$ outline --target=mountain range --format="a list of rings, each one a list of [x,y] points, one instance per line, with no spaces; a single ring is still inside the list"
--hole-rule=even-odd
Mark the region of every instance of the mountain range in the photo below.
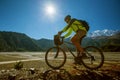
[[[0,31],[0,52],[5,51],[45,51],[49,49],[51,47],[55,46],[54,43],[54,41],[49,39],[44,39],[44,38],[37,40],[30,37],[23,33],[14,32],[4,31]],[[89,46],[93,45],[91,46],[96,46],[100,48],[104,51],[120,51],[120,33],[119,31],[105,30],[99,31],[101,30],[98,30],[93,32],[89,34],[88,35],[88,36],[83,39],[82,44],[83,47]],[[72,48],[70,49],[74,50],[73,46],[72,46],[68,44],[69,48]],[[66,40],[66,41],[70,41],[70,38],[69,38],[67,39]]]
[[[103,30],[97,30],[92,32],[88,34],[88,37],[92,37],[103,36],[111,36],[120,32],[119,30],[111,30],[105,29]]]

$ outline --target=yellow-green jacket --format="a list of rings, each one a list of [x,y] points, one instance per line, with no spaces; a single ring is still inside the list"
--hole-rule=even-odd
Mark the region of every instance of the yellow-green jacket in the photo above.
[[[71,25],[69,25],[70,23],[66,26],[63,28],[62,32],[67,32],[64,36],[65,38],[69,36],[70,36],[73,31],[76,33],[78,30],[78,29],[83,30],[87,32],[86,28],[84,27],[83,27],[82,23],[78,22],[80,21],[75,20]],[[68,28],[68,26],[69,26],[69,27]]]

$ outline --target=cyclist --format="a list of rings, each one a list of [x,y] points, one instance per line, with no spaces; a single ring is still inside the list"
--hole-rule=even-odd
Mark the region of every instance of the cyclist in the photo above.
[[[71,16],[69,15],[67,15],[64,19],[67,24],[62,30],[57,33],[60,35],[65,32],[68,32],[62,37],[65,38],[66,38],[71,35],[72,32],[75,32],[75,34],[71,39],[71,41],[75,46],[78,51],[79,53],[80,51],[80,56],[82,56],[84,51],[82,47],[81,48],[81,44],[80,44],[84,36],[86,36],[87,31],[85,27],[83,27],[82,23],[77,20],[77,18],[73,23]],[[79,56],[78,53],[77,56]]]

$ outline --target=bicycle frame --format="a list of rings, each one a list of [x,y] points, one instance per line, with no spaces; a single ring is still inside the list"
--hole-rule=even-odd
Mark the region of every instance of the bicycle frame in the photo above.
[[[68,51],[72,54],[73,57],[76,57],[75,54],[73,53],[73,51],[70,50],[70,48],[68,48],[66,44],[74,45],[71,43],[66,41],[63,41],[63,40],[62,41],[63,42],[62,45],[64,45],[65,48],[67,48]],[[58,56],[58,52],[60,51],[58,50],[57,53],[55,57],[57,57]],[[60,46],[57,46],[57,47],[60,47]],[[67,43],[65,44],[65,43]]]
[[[78,56],[74,56],[76,55],[73,53],[74,52],[69,49],[71,48],[68,48],[66,44],[74,45],[71,43],[63,40],[63,38],[61,38],[61,42],[62,44],[61,45],[57,45],[57,47],[61,47],[59,46],[64,45],[65,48],[67,48],[67,50],[71,53],[74,58]],[[55,59],[58,55],[59,50],[58,49],[56,56],[55,54]],[[87,51],[86,54],[87,54],[91,57],[92,57],[94,56],[90,55]],[[80,53],[77,53],[77,50],[76,53],[78,54]]]

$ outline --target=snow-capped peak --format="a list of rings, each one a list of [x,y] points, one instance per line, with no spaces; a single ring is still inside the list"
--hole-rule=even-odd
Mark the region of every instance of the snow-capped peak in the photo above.
[[[120,31],[116,30],[111,30],[106,29],[102,30],[97,30],[92,32],[88,34],[88,37],[92,37],[103,36],[111,36],[116,33]]]

